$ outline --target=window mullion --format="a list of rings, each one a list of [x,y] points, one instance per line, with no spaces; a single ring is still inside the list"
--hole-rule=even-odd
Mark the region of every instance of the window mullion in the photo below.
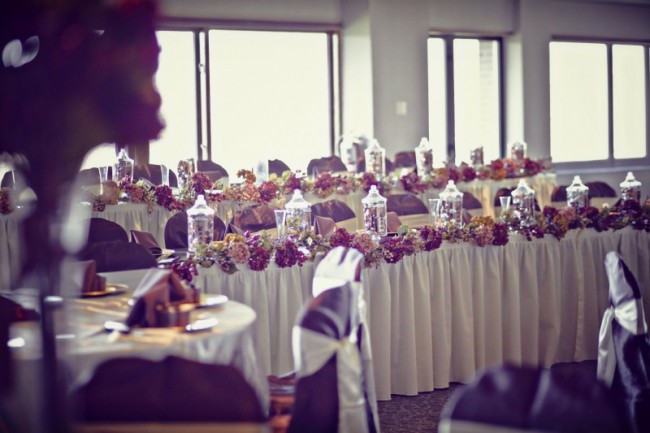
[[[453,37],[444,37],[445,45],[446,69],[446,75],[445,80],[447,84],[447,99],[446,103],[447,107],[447,162],[455,162],[455,158],[456,154],[455,149],[455,120],[454,89],[454,66],[453,43]]]
[[[207,160],[212,160],[212,155],[211,108],[211,100],[210,77],[210,68],[209,43],[208,30],[203,30],[204,39],[203,62],[204,66],[203,70],[203,74],[205,90],[205,115],[203,118],[205,122],[205,130],[206,136],[203,143],[199,143],[199,159],[202,159],[204,149],[207,150]]]
[[[608,153],[609,157],[608,160],[610,165],[614,165],[614,105],[613,98],[614,94],[613,83],[613,66],[612,43],[606,44],[607,50],[607,74],[608,96]]]
[[[200,150],[201,152],[200,146],[203,141],[202,124],[202,116],[203,112],[202,107],[203,102],[202,93],[202,73],[200,45],[200,31],[196,30],[194,32],[195,69],[196,95],[196,109],[197,114],[196,118],[197,128],[196,132],[197,136],[197,155],[201,155]]]

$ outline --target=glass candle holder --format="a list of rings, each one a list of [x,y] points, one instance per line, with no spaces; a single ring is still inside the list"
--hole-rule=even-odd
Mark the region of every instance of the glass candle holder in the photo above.
[[[458,226],[462,226],[462,208],[463,194],[457,188],[453,180],[449,180],[445,189],[439,194],[440,198],[440,211],[439,211],[441,222],[444,223],[450,222],[454,225]]]
[[[415,152],[416,166],[417,174],[421,177],[432,175],[434,171],[433,166],[433,150],[427,138],[423,137],[420,141],[419,145],[415,148]]]
[[[633,172],[629,171],[624,181],[620,185],[620,192],[622,201],[633,200],[639,202],[641,195],[641,182],[635,179]]]
[[[511,192],[512,199],[513,213],[515,217],[519,219],[521,224],[524,226],[534,225],[535,221],[535,192],[529,187],[524,179],[521,179],[516,189]]]
[[[567,200],[567,206],[576,208],[577,209],[583,209],[589,205],[589,188],[582,183],[580,176],[576,175],[573,179],[572,184],[566,188]]]
[[[378,177],[381,178],[385,176],[385,156],[386,152],[384,148],[381,147],[376,139],[373,139],[370,146],[365,150],[365,154],[366,172],[373,173]]]
[[[366,232],[370,234],[373,239],[378,239],[387,234],[387,212],[386,205],[387,199],[380,195],[376,185],[372,185],[367,196],[362,201],[363,210],[364,228]]]

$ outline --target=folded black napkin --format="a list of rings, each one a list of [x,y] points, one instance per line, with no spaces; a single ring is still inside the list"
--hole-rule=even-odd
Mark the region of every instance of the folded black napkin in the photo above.
[[[78,296],[84,293],[97,292],[103,292],[106,288],[106,281],[105,277],[97,275],[96,268],[96,262],[93,260],[88,260],[84,261],[67,261],[62,264],[61,281],[61,288],[62,294],[72,296]]]
[[[162,250],[154,236],[150,233],[142,231],[131,230],[131,241],[139,244],[143,246],[149,250],[154,256],[159,256],[162,254]]]
[[[133,296],[135,302],[126,320],[126,324],[130,327],[135,326],[147,327],[166,326],[165,324],[158,324],[157,311],[169,309],[172,303],[177,303],[188,300],[188,293],[177,274],[168,269],[163,269],[151,268],[135,290]]]

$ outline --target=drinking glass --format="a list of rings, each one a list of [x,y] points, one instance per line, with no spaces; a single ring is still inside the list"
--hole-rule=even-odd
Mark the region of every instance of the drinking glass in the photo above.
[[[277,236],[279,240],[284,240],[286,232],[286,210],[282,209],[280,210],[274,210],[276,222],[277,230]]]
[[[501,196],[503,197],[499,197],[499,199],[501,207],[501,218],[504,218],[508,211],[511,203],[511,196]]]
[[[431,198],[433,199],[429,199],[429,206],[431,223],[434,225],[437,225],[439,221],[440,207],[440,203],[441,199],[439,198]]]
[[[108,166],[100,166],[102,167],[98,167],[99,174],[100,188],[100,194],[104,193],[103,192],[103,185],[107,180],[108,170]]]
[[[169,168],[162,164],[160,165],[161,171],[161,185],[169,186]]]

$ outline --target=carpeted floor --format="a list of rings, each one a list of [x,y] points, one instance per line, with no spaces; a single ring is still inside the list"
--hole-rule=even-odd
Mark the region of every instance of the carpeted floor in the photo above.
[[[381,433],[419,433],[423,432],[432,433],[437,432],[441,412],[446,402],[453,393],[463,388],[462,384],[452,383],[449,388],[425,393],[421,393],[416,396],[405,396],[393,395],[391,401],[379,401],[378,405]],[[596,361],[585,361],[574,363],[562,363],[554,365],[552,369],[561,369],[568,372],[578,370],[595,377],[596,373]]]

